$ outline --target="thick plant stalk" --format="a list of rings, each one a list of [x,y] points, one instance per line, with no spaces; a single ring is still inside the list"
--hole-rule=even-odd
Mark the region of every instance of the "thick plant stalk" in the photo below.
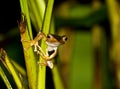
[[[48,34],[49,33],[51,20],[53,6],[54,0],[48,0],[48,3],[46,9],[45,16],[43,22],[43,27],[42,32],[46,34]],[[45,77],[46,73],[45,70],[46,72],[46,67],[44,66],[39,66],[38,75],[38,85],[37,89],[45,89]],[[42,40],[41,46],[44,51],[45,51],[46,47],[46,46]],[[39,61],[41,62],[45,61],[40,57]]]
[[[25,40],[29,41],[30,39],[30,37],[28,33],[26,22],[26,18],[23,16],[25,15],[23,15],[21,20],[19,24],[20,34],[21,38],[24,51],[25,62],[27,70],[27,73],[29,85],[30,89],[36,89],[37,83],[36,84],[37,77],[36,79],[37,74],[36,67],[36,59],[34,53],[32,49],[32,47],[30,47],[30,43],[25,41],[23,40]]]
[[[26,66],[27,74],[29,86],[30,89],[36,89],[37,85],[37,71],[36,58],[32,49],[32,47],[30,47],[30,43],[29,41],[32,40],[33,36],[32,38],[32,30],[31,26],[30,17],[28,6],[28,0],[20,0],[21,12],[23,13],[21,17],[21,21],[20,21],[19,25],[21,40],[23,40],[22,43],[24,51],[25,62]],[[29,42],[27,42],[23,41],[26,40]]]

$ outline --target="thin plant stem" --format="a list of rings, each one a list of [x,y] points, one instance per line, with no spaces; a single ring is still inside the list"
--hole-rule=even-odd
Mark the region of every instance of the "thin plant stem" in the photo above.
[[[53,79],[55,87],[55,89],[65,89],[63,85],[63,83],[60,77],[59,72],[57,66],[54,66],[53,71],[52,69],[53,76],[54,74]],[[59,86],[59,87],[58,88],[58,86]]]
[[[7,88],[8,89],[13,89],[7,77],[1,67],[0,68],[0,75],[2,78]]]
[[[22,83],[18,74],[18,73],[12,64],[6,52],[4,52],[6,51],[2,49],[0,50],[1,54],[0,52],[1,56],[2,54],[1,58],[0,58],[3,63],[8,70],[11,74],[16,84],[18,89],[24,89],[24,86],[23,88]]]

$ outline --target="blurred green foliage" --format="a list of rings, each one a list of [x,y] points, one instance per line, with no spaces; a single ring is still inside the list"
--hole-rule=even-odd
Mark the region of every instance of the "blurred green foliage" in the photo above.
[[[110,53],[110,50],[112,46],[112,31],[109,30],[113,27],[111,27],[109,17],[110,14],[108,10],[109,8],[106,2],[102,3],[101,2],[100,0],[97,1],[102,4],[97,9],[93,8],[92,3],[96,1],[91,1],[91,3],[81,4],[83,3],[78,3],[77,1],[73,3],[72,0],[71,1],[61,2],[61,4],[55,5],[53,13],[54,14],[55,28],[56,28],[55,33],[58,34],[66,34],[68,37],[68,41],[65,45],[67,46],[60,47],[60,53],[58,55],[59,59],[57,63],[59,71],[56,72],[61,76],[62,82],[65,87],[65,89],[119,89],[118,86],[119,84],[117,83],[119,79],[117,78],[117,74],[116,70],[120,69],[118,68],[120,67],[116,68],[116,66],[117,62],[112,60]],[[11,58],[25,68],[25,64],[23,54],[22,46],[20,40],[19,31],[16,24],[16,26],[11,29],[9,29],[5,32],[0,33],[0,48],[4,48],[9,56]],[[93,27],[95,26],[98,25],[98,28],[102,28],[99,33],[94,34],[98,34],[102,37],[98,38],[96,37],[98,36],[93,36]],[[32,19],[33,31],[35,37],[36,35],[38,30],[39,26],[33,23],[35,19]],[[52,80],[46,80],[47,84],[47,89],[53,89],[55,85],[51,86],[48,86],[54,81]],[[93,39],[95,38],[101,42],[96,45],[100,45],[98,46],[94,45]],[[54,76],[54,74],[51,76],[51,72],[45,75],[51,77]],[[0,88],[3,83],[0,82]],[[39,20],[35,22],[35,23],[39,21]],[[58,86],[55,87],[59,87],[59,84]],[[61,53],[60,57],[59,56]],[[97,53],[97,58],[96,56]]]

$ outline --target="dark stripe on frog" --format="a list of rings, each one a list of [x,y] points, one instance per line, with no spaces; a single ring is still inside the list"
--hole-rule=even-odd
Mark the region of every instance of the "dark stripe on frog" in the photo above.
[[[51,55],[56,51],[54,50],[50,51],[48,51],[48,55],[50,56]]]
[[[64,36],[59,36],[55,34],[50,34],[58,41],[62,40],[62,37]]]

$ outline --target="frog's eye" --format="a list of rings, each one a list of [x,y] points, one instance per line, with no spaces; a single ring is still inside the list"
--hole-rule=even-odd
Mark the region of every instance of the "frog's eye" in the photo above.
[[[62,38],[64,42],[66,42],[68,38],[66,36],[62,36],[64,37]]]
[[[47,38],[52,38],[52,36],[51,35],[47,35]]]

